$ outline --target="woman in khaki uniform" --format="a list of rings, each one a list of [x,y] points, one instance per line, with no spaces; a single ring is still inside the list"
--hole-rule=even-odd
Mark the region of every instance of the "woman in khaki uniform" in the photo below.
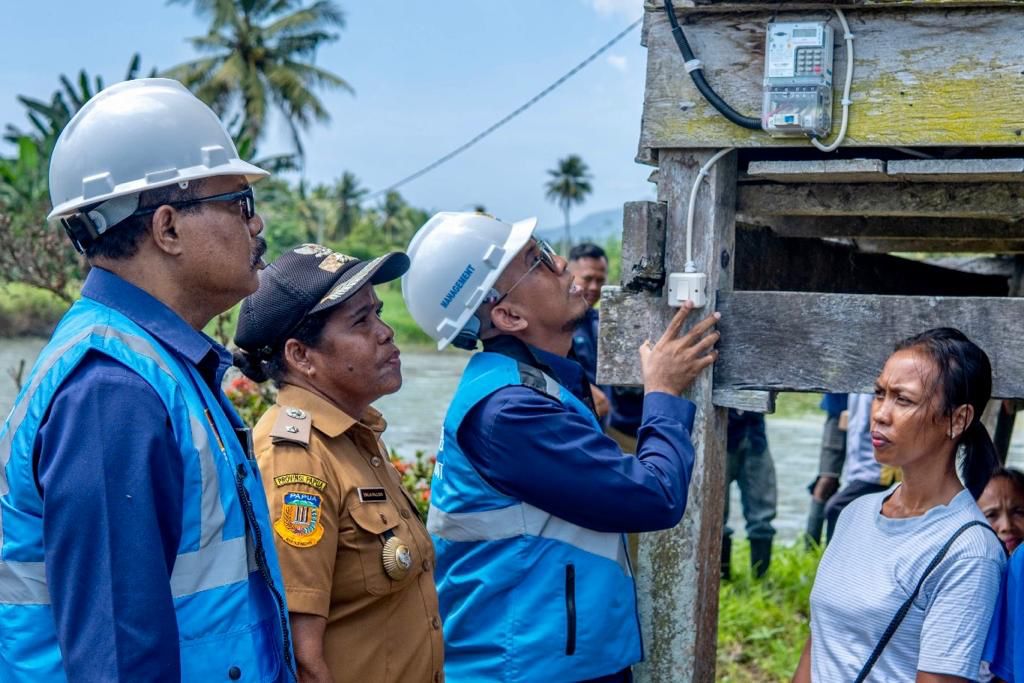
[[[273,379],[280,390],[277,401],[254,428],[254,446],[273,520],[274,538],[284,579],[300,681],[414,682],[443,680],[443,641],[433,574],[434,556],[431,541],[380,440],[387,424],[370,403],[401,388],[401,361],[391,328],[380,319],[381,305],[372,285],[400,278],[410,265],[407,255],[395,252],[366,262],[317,245],[304,245],[286,253],[261,273],[259,290],[242,303],[235,340],[241,350],[235,362],[254,381]]]

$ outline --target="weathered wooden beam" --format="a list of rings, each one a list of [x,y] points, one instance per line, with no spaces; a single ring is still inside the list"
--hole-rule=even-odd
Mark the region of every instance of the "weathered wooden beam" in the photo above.
[[[1024,240],[1018,239],[1002,240],[998,239],[946,238],[871,238],[854,240],[860,250],[869,253],[995,253],[1005,254],[1024,253]]]
[[[746,176],[754,179],[790,183],[851,183],[874,182],[890,182],[894,180],[886,173],[886,161],[878,159],[837,159],[833,160],[787,161],[753,161],[749,163]]]
[[[887,173],[894,179],[916,182],[1009,182],[1024,183],[1024,159],[1016,158],[1004,159],[930,159],[896,160],[887,162]],[[1024,59],[1024,49],[1021,57]]]
[[[673,5],[678,12],[727,12],[777,9],[784,5],[786,9],[817,10],[838,6],[843,8],[880,9],[896,7],[939,8],[970,8],[1001,7],[1019,5],[1023,0],[836,0],[831,2],[796,0],[673,0]],[[663,0],[645,0],[644,4],[646,11],[657,11],[663,9]]]
[[[748,412],[767,413],[774,413],[776,402],[776,394],[772,392],[750,391],[738,391],[726,389],[715,389],[712,393],[712,401],[715,406],[725,408],[732,408]]]
[[[638,554],[637,586],[642,629],[647,638],[646,660],[635,667],[638,683],[711,683],[714,679],[723,503],[725,487],[725,446],[727,411],[714,405],[712,372],[704,372],[698,377],[688,395],[697,408],[693,434],[695,461],[684,519],[675,529],[641,535]],[[732,273],[727,255],[732,253],[736,180],[736,155],[731,153],[714,166],[700,188],[693,237],[694,260],[709,277],[709,309],[713,309],[719,292],[731,289]],[[674,151],[660,155],[659,196],[668,202],[665,271],[681,271],[685,263],[685,228],[689,191],[700,167],[711,154]],[[645,337],[665,327],[674,310],[662,304],[650,312]],[[607,330],[602,322],[602,343],[620,344],[614,324]],[[640,299],[655,300],[648,294],[636,294]],[[687,327],[703,316],[695,315]],[[637,343],[631,356],[636,358]]]
[[[930,184],[860,184],[838,185],[808,183],[790,185],[768,184],[744,184],[738,188],[737,205],[738,219],[748,223],[770,223],[769,216],[881,216],[990,219],[1013,221],[1024,220],[1024,186],[1013,183],[989,183],[954,185]]]
[[[658,202],[639,201],[625,203],[624,207],[621,278],[623,287],[631,291],[657,291],[663,284],[665,275],[664,266],[664,258],[666,227],[666,204]]]
[[[1024,355],[1019,352],[1020,339],[1024,333],[1024,298],[970,298],[891,296],[792,292],[760,292],[738,291],[720,293],[717,308],[722,314],[719,359],[715,366],[714,383],[719,389],[845,393],[870,391],[882,365],[897,341],[930,328],[941,326],[958,327],[985,350],[993,365],[993,395],[1002,398],[1024,398]],[[637,313],[657,303],[651,299],[633,296],[617,301],[610,309],[603,305],[602,327],[628,310]],[[621,342],[639,344],[649,333],[637,330]],[[638,368],[621,367],[620,380],[628,381]],[[619,334],[630,335],[630,328],[618,325]],[[613,314],[611,308],[617,308],[623,313]]]
[[[919,217],[867,217],[855,216],[823,217],[786,216],[774,218],[771,223],[771,229],[778,235],[788,237],[895,239],[962,239],[966,238],[1003,240],[1010,239],[1024,239],[1024,222],[1011,222],[1003,220]]]
[[[780,237],[767,228],[744,226],[736,231],[735,271],[735,289],[747,290],[809,291],[878,294],[981,296],[1005,296],[1007,292],[1007,277],[963,272],[914,260],[885,255],[862,253],[853,246],[815,239]]]
[[[1021,4],[964,4],[880,3],[871,11],[851,9],[847,14],[855,41],[855,71],[845,148],[908,146],[1019,146],[1024,132],[1019,102],[1024,101],[1024,80],[1021,76],[1021,35],[1024,30],[1024,12]],[[654,2],[645,17],[644,39],[648,49],[646,86],[638,159],[652,161],[660,149],[706,147],[812,147],[806,138],[772,138],[761,131],[746,130],[728,121],[703,98],[685,70],[665,12]],[[795,2],[761,4],[716,7],[714,12],[683,12],[684,30],[710,84],[734,109],[748,116],[761,116],[765,29],[770,20],[789,21],[808,18]],[[834,57],[834,129],[838,129],[841,110],[839,102],[846,57],[837,20],[831,20],[837,36]],[[816,9],[820,18],[828,17],[832,3],[806,3]],[[956,41],[944,43],[954,26]]]

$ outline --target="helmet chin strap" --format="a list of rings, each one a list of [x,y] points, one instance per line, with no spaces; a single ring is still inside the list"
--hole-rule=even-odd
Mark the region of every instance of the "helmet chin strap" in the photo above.
[[[458,348],[466,350],[475,350],[479,340],[479,335],[481,328],[481,321],[477,315],[473,315],[452,341],[451,344]]]

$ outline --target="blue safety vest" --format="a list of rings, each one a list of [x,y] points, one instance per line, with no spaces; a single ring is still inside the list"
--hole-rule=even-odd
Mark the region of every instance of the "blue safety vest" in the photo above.
[[[41,353],[0,434],[0,679],[6,683],[66,681],[45,576],[42,514],[43,502],[34,480],[33,449],[39,425],[56,391],[89,351],[97,351],[125,365],[149,383],[165,405],[181,456],[184,477],[182,535],[170,581],[180,638],[182,681],[288,681],[292,660],[283,587],[269,524],[269,513],[257,470],[235,433],[241,424],[221,391],[214,393],[191,364],[182,361],[126,316],[91,299],[83,298],[70,309]]]
[[[445,634],[445,673],[449,683],[488,681],[520,682],[580,680],[618,672],[643,658],[634,584],[624,535],[585,529],[496,490],[482,478],[458,445],[457,432],[467,413],[483,399],[501,388],[513,385],[528,385],[561,402],[565,409],[584,416],[599,430],[592,412],[570,392],[540,371],[498,353],[482,352],[471,358],[447,413],[433,477],[428,525],[436,550],[436,579]],[[497,434],[495,438],[516,439],[516,434]],[[595,500],[594,505],[611,505],[615,502]]]

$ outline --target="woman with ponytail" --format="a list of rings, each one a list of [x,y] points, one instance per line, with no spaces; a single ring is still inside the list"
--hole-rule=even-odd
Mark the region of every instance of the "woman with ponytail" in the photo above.
[[[443,674],[443,643],[437,595],[433,580],[434,554],[430,538],[381,438],[387,424],[372,403],[402,387],[401,363],[392,328],[381,319],[382,304],[373,287],[399,278],[410,267],[407,254],[396,252],[367,261],[310,243],[287,251],[260,274],[259,289],[242,303],[234,342],[240,349],[235,363],[253,381],[273,380],[279,389],[276,404],[265,413],[253,431],[254,449],[273,522],[273,539],[281,566],[300,681],[437,681]]]
[[[991,392],[991,365],[985,352],[955,328],[936,328],[897,343],[876,382],[869,429],[877,461],[903,470],[903,482],[893,490],[861,497],[844,510],[820,564],[811,595],[811,633],[793,681],[912,681],[934,683],[976,679],[982,650],[998,592],[1005,559],[1004,549],[976,504],[998,462],[992,442],[980,419]]]

